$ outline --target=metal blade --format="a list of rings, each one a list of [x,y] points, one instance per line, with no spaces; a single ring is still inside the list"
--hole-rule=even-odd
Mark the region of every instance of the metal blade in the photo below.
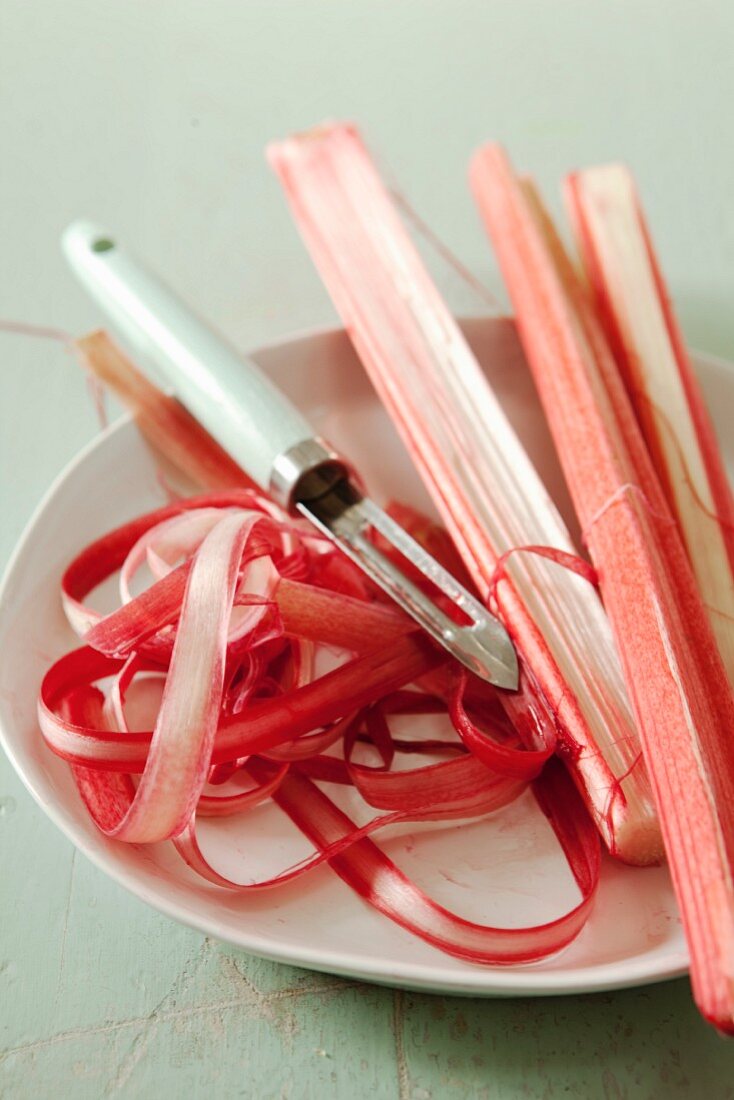
[[[517,689],[519,673],[517,658],[511,639],[500,622],[402,528],[346,479],[341,479],[319,498],[299,502],[296,507],[352,559],[438,642],[475,674],[497,686],[513,690]],[[393,563],[369,539],[370,529],[375,529],[461,610],[472,622],[468,625],[460,625],[454,622]]]

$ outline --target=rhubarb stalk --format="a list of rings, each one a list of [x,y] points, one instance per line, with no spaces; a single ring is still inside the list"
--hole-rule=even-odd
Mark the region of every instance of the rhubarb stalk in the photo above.
[[[702,1013],[723,1031],[734,1032],[734,769],[732,765],[734,698],[680,535],[668,509],[614,359],[587,296],[555,236],[498,147],[488,145],[474,157],[471,174],[472,188],[492,239],[516,313],[519,330],[595,566],[620,654],[658,807],[669,864],[689,946],[694,994]]]
[[[610,851],[630,863],[654,862],[662,855],[659,826],[608,621],[594,587],[564,566],[576,553],[565,526],[462,335],[425,270],[357,133],[350,126],[327,126],[271,147],[268,155],[282,183],[299,228],[365,366],[432,495],[478,589],[501,615],[524,661],[523,695],[531,711],[550,706],[559,736],[559,749]]]
[[[577,172],[567,179],[566,195],[588,278],[605,328],[670,506],[678,522],[730,680],[734,681],[734,500],[705,402],[674,314],[631,174],[623,165],[610,165]]]

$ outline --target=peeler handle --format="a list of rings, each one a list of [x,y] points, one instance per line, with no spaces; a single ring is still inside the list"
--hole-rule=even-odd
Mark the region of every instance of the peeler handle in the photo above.
[[[178,398],[247,473],[264,489],[274,491],[287,505],[294,486],[287,479],[303,473],[304,460],[314,468],[326,462],[339,460],[320,440],[316,440],[307,421],[250,360],[244,359],[190,311],[184,302],[126,253],[107,232],[88,222],[74,222],[63,234],[62,247],[71,267],[128,345],[158,370]]]

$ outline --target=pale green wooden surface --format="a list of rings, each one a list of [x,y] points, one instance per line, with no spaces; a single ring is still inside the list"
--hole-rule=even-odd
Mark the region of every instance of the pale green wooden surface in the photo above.
[[[466,156],[478,139],[497,136],[548,186],[569,166],[617,157],[629,159],[640,178],[689,338],[698,346],[734,357],[734,156],[731,145],[734,17],[730,1],[617,3],[588,0],[424,0],[268,0],[3,0],[0,4],[0,247],[0,316],[84,330],[96,316],[64,271],[55,242],[65,222],[82,213],[107,221],[142,250],[242,346],[331,319],[330,309],[291,228],[260,152],[265,140],[328,116],[354,116],[422,213],[491,286],[498,281],[463,184]],[[734,1050],[699,1022],[684,982],[589,998],[485,1002],[395,993],[253,960],[172,923],[128,896],[80,858],[37,809],[3,759],[0,763],[0,1024],[0,1094],[10,1097],[381,1097],[422,1100],[447,1097],[722,1098],[734,1095]],[[95,430],[94,416],[77,369],[52,345],[0,336],[0,560],[4,563],[33,505],[59,468]],[[456,306],[476,305],[445,272],[444,281]]]

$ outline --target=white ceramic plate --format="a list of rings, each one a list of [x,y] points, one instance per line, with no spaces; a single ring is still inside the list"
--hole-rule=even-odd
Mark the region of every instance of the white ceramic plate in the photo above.
[[[81,804],[66,765],[45,748],[36,726],[34,702],[46,666],[75,642],[61,611],[57,588],[64,564],[88,541],[135,514],[163,503],[154,458],[129,420],[121,421],[99,436],[58,478],[32,519],[7,572],[0,599],[0,723],[5,749],[32,795],[74,844],[116,881],[165,914],[253,953],[298,965],[406,987],[482,995],[554,994],[615,988],[669,978],[685,972],[688,957],[666,869],[630,869],[606,859],[596,909],[577,941],[562,953],[542,963],[510,968],[485,968],[462,962],[432,949],[370,909],[325,867],[289,887],[248,898],[221,890],[192,875],[167,844],[145,848],[108,842],[93,826]],[[408,825],[380,841],[393,858],[433,896],[465,917],[497,925],[520,926],[551,919],[572,905],[577,893],[550,830],[529,796],[478,824],[425,829]],[[378,501],[394,495],[431,511],[429,502],[343,333],[331,331],[297,339],[258,352],[255,358],[311,419],[318,431],[354,460]],[[568,502],[511,324],[474,320],[465,327],[510,416],[563,509]],[[286,866],[306,853],[306,844],[274,806],[265,806],[248,818],[203,827],[205,846],[221,868],[244,878]],[[700,357],[701,377],[729,457],[732,445],[722,431],[734,415],[734,375],[726,365]],[[267,841],[268,858],[263,857],[259,841]]]

